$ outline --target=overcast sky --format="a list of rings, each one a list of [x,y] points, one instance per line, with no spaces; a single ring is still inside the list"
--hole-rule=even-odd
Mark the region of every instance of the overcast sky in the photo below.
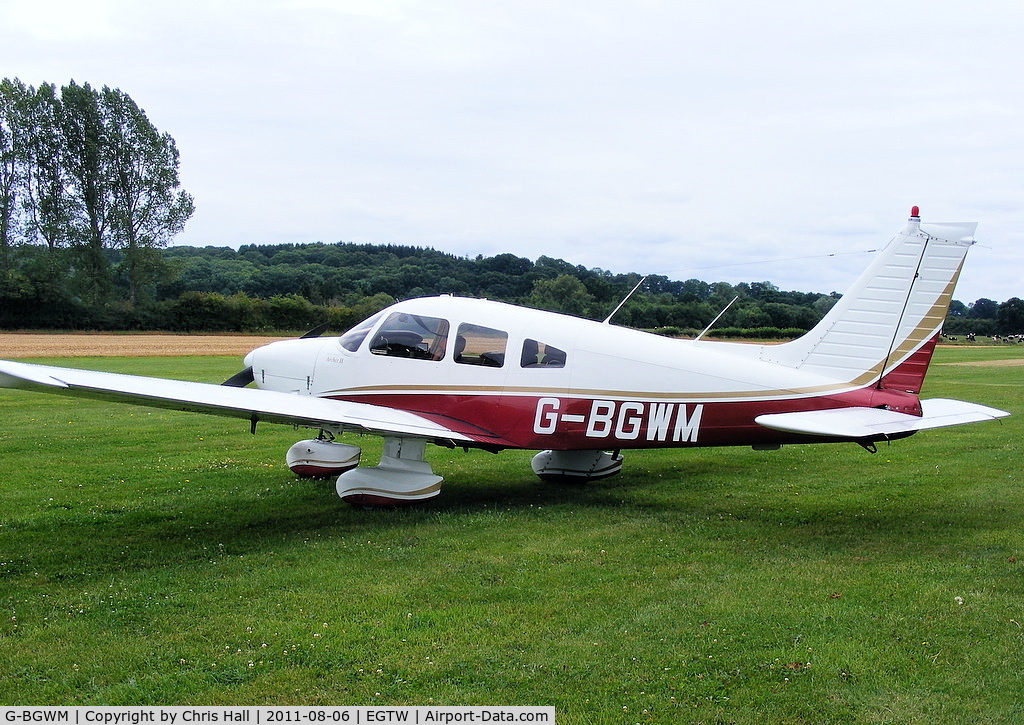
[[[181,185],[195,197],[197,211],[175,245],[351,241],[425,246],[460,255],[552,256],[590,268],[732,282],[768,280],[787,290],[841,292],[904,223],[912,205],[920,205],[924,221],[979,221],[978,233],[955,296],[965,302],[1024,296],[1024,4],[1018,0],[945,3],[891,0],[754,2],[734,0],[533,2],[362,0],[239,1],[1,0],[0,5],[0,74],[31,84],[76,82],[120,88],[144,108],[156,127],[174,136],[181,154]]]

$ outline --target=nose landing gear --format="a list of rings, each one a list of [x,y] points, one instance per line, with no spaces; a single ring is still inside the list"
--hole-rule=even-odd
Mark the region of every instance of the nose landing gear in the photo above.
[[[318,438],[299,441],[290,447],[286,455],[286,463],[291,471],[300,477],[319,478],[328,478],[355,468],[359,463],[361,452],[360,447],[335,442],[332,438],[322,432]]]

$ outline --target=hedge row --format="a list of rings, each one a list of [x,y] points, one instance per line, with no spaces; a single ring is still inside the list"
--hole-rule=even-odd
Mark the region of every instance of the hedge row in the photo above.
[[[326,322],[334,330],[343,331],[394,300],[384,295],[365,298],[353,307],[314,305],[299,295],[276,296],[265,300],[252,298],[240,293],[228,297],[217,293],[187,292],[176,299],[134,306],[122,305],[91,306],[79,299],[40,299],[0,298],[0,329],[101,330],[113,331],[152,330],[179,332],[230,332],[255,333],[304,331]]]

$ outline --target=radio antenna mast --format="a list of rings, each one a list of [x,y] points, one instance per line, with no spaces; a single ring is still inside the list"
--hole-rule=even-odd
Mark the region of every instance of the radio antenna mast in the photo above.
[[[604,319],[602,324],[609,324],[611,319],[628,300],[639,288],[643,284],[647,277],[645,275],[622,300],[606,318]]]
[[[703,331],[694,338],[694,342],[700,340],[711,328],[725,313],[738,298],[738,294],[729,302],[709,324],[705,327]]]

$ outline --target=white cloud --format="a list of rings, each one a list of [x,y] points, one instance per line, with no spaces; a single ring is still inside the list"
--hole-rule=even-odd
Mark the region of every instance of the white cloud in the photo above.
[[[113,0],[92,0],[88,2],[76,2],[65,0],[10,0],[5,9],[0,11],[6,31],[5,35],[17,33],[27,38],[48,42],[62,42],[87,38],[100,41],[117,36],[113,20],[117,3]]]

